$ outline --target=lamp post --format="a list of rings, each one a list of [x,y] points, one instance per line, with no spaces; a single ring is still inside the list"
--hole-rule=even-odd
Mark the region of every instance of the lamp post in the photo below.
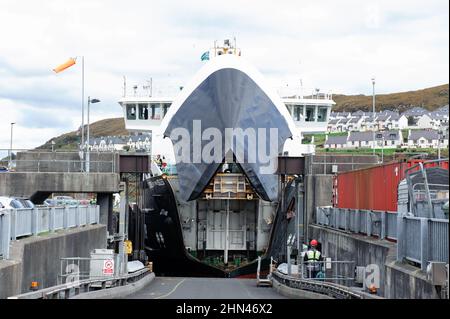
[[[372,80],[373,92],[372,92],[373,97],[372,101],[373,113],[373,155],[375,155],[375,79],[374,77],[370,80]]]
[[[86,166],[86,172],[90,172],[90,147],[89,149],[90,141],[90,104],[93,103],[97,103],[101,101],[98,99],[92,99],[92,101],[90,97],[88,97],[87,119],[87,147]]]
[[[441,137],[443,132],[439,129],[438,132],[438,160],[442,159],[441,158]]]
[[[13,132],[13,125],[17,123],[11,122],[11,126],[10,141],[9,159],[9,169],[13,168],[12,167],[12,154]]]

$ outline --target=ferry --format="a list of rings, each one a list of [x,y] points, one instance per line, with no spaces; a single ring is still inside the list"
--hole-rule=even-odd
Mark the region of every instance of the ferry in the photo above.
[[[276,145],[269,141],[264,144],[252,143],[249,139],[241,145],[246,149],[258,144],[258,148],[276,148],[272,160],[279,156],[301,156],[314,153],[314,145],[302,144],[303,133],[325,133],[331,109],[334,104],[331,93],[323,93],[318,89],[289,88],[277,89],[272,88],[262,74],[245,59],[234,41],[225,40],[222,46],[214,44],[203,56],[208,57],[204,65],[185,86],[167,96],[155,95],[148,85],[141,91],[135,86],[130,95],[125,88],[119,103],[122,108],[126,129],[132,132],[150,132],[152,137],[152,157],[164,160],[171,169],[168,174],[163,174],[158,165],[152,164],[152,177],[143,181],[144,188],[141,209],[145,211],[146,235],[145,244],[148,258],[153,261],[156,274],[196,276],[227,276],[232,277],[250,275],[255,272],[255,258],[274,251],[280,227],[277,222],[279,196],[278,177],[275,173],[261,173],[261,167],[266,164],[259,161],[252,162],[240,159],[234,152],[221,145],[222,156],[218,162],[208,163],[193,160],[185,161],[180,160],[180,154],[173,150],[177,140],[173,135],[177,128],[183,128],[195,136],[196,120],[205,128],[214,128],[223,133],[227,128],[256,129],[266,129],[264,137],[269,140],[270,128],[277,128]],[[190,148],[203,147],[209,142],[202,139],[189,143]],[[292,190],[288,189],[288,195],[292,197]]]

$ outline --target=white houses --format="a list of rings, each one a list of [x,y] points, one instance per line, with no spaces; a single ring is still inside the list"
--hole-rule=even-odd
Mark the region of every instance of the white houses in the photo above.
[[[89,144],[89,148],[91,151],[102,152],[110,152],[115,151],[122,150],[126,143],[123,138],[112,136],[114,137],[102,137],[91,139]]]
[[[365,117],[362,122],[361,125],[361,131],[365,131],[374,130],[377,126],[376,122],[375,124],[374,121],[373,116],[369,116],[371,117]]]
[[[406,116],[408,120],[408,127],[411,128],[419,128],[419,124],[418,123],[422,116],[430,112],[428,112],[428,111],[423,108],[419,107],[415,107],[413,108],[408,110],[402,113],[402,115]],[[426,119],[422,119],[422,125],[427,125],[426,123]]]
[[[401,130],[387,130],[389,131],[377,132],[376,135],[376,140],[378,140],[379,146],[381,142],[382,144],[383,142],[382,147],[387,148],[394,148],[401,147],[403,143],[403,138]]]
[[[347,126],[350,120],[349,118],[343,118],[339,120],[339,121],[336,125],[336,130],[337,132],[341,132],[348,131],[348,127]]]
[[[439,135],[438,131],[432,130],[409,130],[408,139],[408,147],[413,148],[437,148],[439,145]]]
[[[102,152],[124,151],[127,147],[131,151],[142,151],[147,152],[151,151],[151,134],[140,134],[142,135],[122,136],[113,136],[94,138],[90,140],[89,147],[91,151]]]
[[[149,134],[144,134],[146,135],[141,135],[131,136],[128,138],[127,145],[129,147],[130,151],[145,151],[150,152],[151,150],[151,138]]]
[[[408,118],[404,115],[394,114],[390,116],[386,123],[386,127],[389,129],[404,129],[408,127]]]
[[[327,131],[330,132],[337,132],[337,124],[340,120],[336,118],[332,119],[330,119],[327,126]]]
[[[382,113],[376,117],[376,129],[379,130],[383,130],[387,127],[387,123],[390,117],[390,115],[383,113]]]
[[[361,116],[357,116],[350,118],[350,119],[347,124],[347,127],[348,131],[360,131],[361,129],[361,125],[363,122],[363,117]]]
[[[339,148],[372,148],[374,135],[373,131],[359,132],[353,131],[344,136],[327,136],[324,146],[326,148],[338,149]],[[375,148],[396,148],[401,146],[403,141],[402,134],[400,130],[391,130],[387,131],[381,131],[375,132]]]
[[[388,131],[381,131],[375,132],[375,147],[378,148],[384,147],[385,148],[396,148],[402,145],[403,140],[401,130],[390,130]],[[373,132],[366,131],[368,132],[349,132],[347,143],[347,148],[372,148],[374,140]]]
[[[347,144],[347,135],[343,135],[345,136],[327,136],[324,146],[326,148],[336,149],[341,148],[345,148]]]
[[[433,128],[433,120],[431,116],[431,114],[427,113],[429,114],[424,114],[418,118],[417,122],[417,127],[421,129],[429,129]]]
[[[352,113],[344,112],[332,112],[327,127],[327,132],[336,132],[357,131],[361,132],[370,131],[400,130],[407,129],[429,129],[442,130],[443,127],[448,127],[449,121],[448,104],[432,112],[420,107],[415,107],[406,111],[401,114],[395,111],[387,110],[377,113],[365,112],[360,110]]]

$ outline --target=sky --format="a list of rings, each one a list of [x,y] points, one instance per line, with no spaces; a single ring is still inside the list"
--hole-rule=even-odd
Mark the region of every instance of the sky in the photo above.
[[[66,1],[56,0],[0,0],[0,149],[9,148],[10,138],[10,123],[14,121],[13,148],[23,149],[37,147],[53,137],[78,128],[81,123],[81,58],[77,58],[77,64],[57,75],[51,70],[71,57],[85,57],[85,101],[88,95],[102,100],[91,107],[91,121],[123,115],[117,101],[122,96],[124,75],[128,87],[145,84],[151,78],[155,90],[183,86],[205,62],[200,61],[200,56],[218,41],[235,37],[243,56],[259,69],[274,87],[303,83],[303,86],[344,94],[372,94],[371,78],[376,77],[376,92],[387,93],[420,89],[449,82],[449,2],[445,0],[375,0],[259,1],[229,0],[225,1],[89,0]]]

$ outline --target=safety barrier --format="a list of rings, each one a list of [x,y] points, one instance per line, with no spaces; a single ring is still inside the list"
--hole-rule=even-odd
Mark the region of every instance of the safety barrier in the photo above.
[[[119,276],[104,278],[89,279],[71,282],[51,287],[36,291],[26,293],[8,298],[9,299],[67,299],[85,293],[106,289],[111,289],[111,288],[124,286],[138,281],[148,275],[153,273],[147,268],[135,272]]]
[[[5,259],[9,259],[9,250],[10,240],[15,240],[21,237],[36,235],[47,232],[53,232],[59,230],[99,223],[99,205],[84,205],[82,206],[48,207],[42,207],[18,209],[4,210],[0,212],[0,258]]]
[[[1,211],[0,212],[0,259],[6,259],[9,255],[9,233],[10,229],[9,224],[9,216],[5,210]]]
[[[361,233],[370,236],[374,235],[383,239],[388,238],[394,240],[397,238],[397,214],[392,212],[369,210],[348,209],[329,207],[317,207],[316,214],[316,223],[320,225],[328,226],[333,228],[355,233]]]
[[[358,294],[346,287],[333,283],[309,279],[303,279],[297,278],[283,274],[278,271],[274,271],[271,275],[273,279],[286,286],[291,288],[303,290],[321,294],[327,295],[333,298],[340,299],[362,299],[361,295]]]
[[[369,236],[376,236],[382,239],[395,239],[397,242],[397,260],[401,261],[406,260],[419,264],[424,271],[429,261],[433,261],[448,262],[449,249],[448,240],[448,219],[438,219],[408,216],[395,213],[377,211],[346,209],[330,207],[317,207],[316,216],[316,223],[325,226],[338,230],[362,234]]]
[[[421,269],[425,271],[429,261],[448,262],[449,258],[449,228],[448,220],[405,216],[398,216],[398,231],[397,260],[401,261],[406,260],[414,262],[420,265]]]

